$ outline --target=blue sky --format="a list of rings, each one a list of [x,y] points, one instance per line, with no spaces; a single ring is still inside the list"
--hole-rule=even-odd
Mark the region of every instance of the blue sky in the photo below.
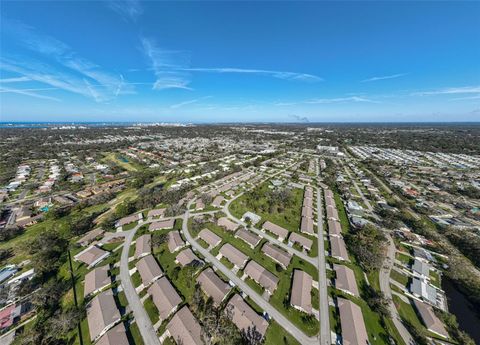
[[[73,1],[31,2],[5,1],[1,3],[0,98],[0,121],[157,121],[228,122],[255,121],[293,122],[298,121],[325,122],[479,121],[480,114],[480,2],[237,2]]]

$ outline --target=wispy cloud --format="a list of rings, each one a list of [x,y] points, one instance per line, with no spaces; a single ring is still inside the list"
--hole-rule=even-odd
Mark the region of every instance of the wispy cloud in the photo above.
[[[34,28],[17,21],[8,20],[7,35],[11,35],[20,46],[35,54],[39,58],[31,58],[21,55],[13,56],[2,55],[0,59],[0,69],[19,74],[18,78],[9,78],[24,81],[34,81],[49,85],[56,88],[85,96],[93,99],[98,102],[111,100],[120,94],[133,93],[133,86],[124,82],[121,77],[105,71],[99,66],[80,56],[66,44],[50,36],[40,34]],[[123,85],[119,91],[119,85]]]
[[[377,76],[362,80],[361,82],[371,82],[385,80],[398,78],[407,75],[407,73],[400,73],[398,74],[389,75],[383,76]]]
[[[14,83],[21,82],[30,81],[30,79],[26,77],[15,77],[11,78],[8,78],[0,79],[0,84],[10,83]]]
[[[316,82],[324,80],[320,77],[315,75],[303,73],[290,72],[286,71],[280,71],[257,69],[234,68],[230,67],[218,67],[214,68],[188,68],[184,70],[195,72],[225,73],[252,74],[268,76],[280,79],[289,80],[294,80],[306,82]]]
[[[365,96],[356,96],[341,97],[331,98],[315,98],[304,100],[295,101],[287,102],[277,102],[273,104],[276,106],[292,106],[302,104],[329,104],[352,103],[366,103],[377,104],[382,102],[374,100]]]
[[[175,104],[171,105],[170,107],[171,109],[175,109],[188,105],[192,104],[197,103],[202,100],[204,100],[212,97],[210,96],[206,96],[200,98],[189,100]]]
[[[150,63],[156,77],[156,81],[153,85],[153,89],[157,90],[172,89],[185,89],[192,90],[189,86],[190,82],[190,75],[185,71],[189,63],[189,59],[186,53],[181,51],[164,50],[157,46],[154,40],[143,37],[141,40],[143,51]]]
[[[0,87],[0,93],[11,93],[24,95],[41,99],[51,100],[56,101],[60,101],[59,99],[54,97],[43,95],[38,93],[39,91],[43,91],[56,90],[56,88],[50,88],[28,89],[20,89],[10,88]]]
[[[112,0],[107,2],[108,7],[121,16],[123,20],[130,21],[136,21],[142,14],[144,12],[139,0]]]
[[[345,103],[378,103],[380,102],[361,96],[350,96],[350,97],[328,98],[316,98],[305,101],[304,103],[311,104],[324,104]]]
[[[467,86],[463,87],[452,87],[434,90],[416,92],[410,94],[416,96],[440,95],[467,94],[480,94],[480,86]]]
[[[450,101],[454,101],[469,100],[475,100],[480,99],[480,93],[478,94],[477,94],[473,96],[460,97],[451,99]]]

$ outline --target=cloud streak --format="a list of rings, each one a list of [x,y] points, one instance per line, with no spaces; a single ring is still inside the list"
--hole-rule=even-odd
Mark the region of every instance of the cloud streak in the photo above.
[[[186,101],[171,105],[170,108],[173,109],[181,108],[181,107],[192,104],[197,103],[202,100],[207,99],[212,97],[210,96],[207,96],[203,97]]]
[[[42,99],[56,101],[60,101],[58,98],[47,96],[38,93],[36,92],[41,91],[56,90],[56,88],[50,88],[28,89],[20,89],[10,88],[0,87],[0,93],[11,93],[29,96],[32,97]]]
[[[143,52],[148,59],[152,69],[156,77],[156,80],[153,85],[153,89],[157,90],[174,89],[183,89],[192,90],[189,86],[191,79],[189,73],[185,72],[186,67],[188,66],[189,60],[186,53],[181,51],[165,50],[158,47],[153,39],[143,37],[141,40]]]
[[[408,74],[406,73],[400,73],[396,74],[383,76],[377,76],[362,80],[361,82],[371,82],[385,80],[399,78],[404,76]]]
[[[40,34],[35,29],[20,22],[7,20],[7,33],[24,49],[35,54],[39,58],[28,58],[22,55],[12,56],[3,55],[0,59],[0,69],[19,74],[18,78],[9,78],[19,81],[34,81],[49,85],[56,88],[85,96],[93,99],[97,102],[109,101],[121,94],[134,93],[132,84],[124,83],[123,78],[102,70],[101,67],[80,56],[66,44],[50,36]]]
[[[480,94],[480,86],[467,86],[463,87],[452,87],[434,90],[417,92],[411,93],[412,96],[419,96],[440,95],[444,95],[465,94]]]
[[[11,78],[8,78],[0,79],[0,84],[10,83],[14,83],[21,82],[29,81],[31,80],[27,77],[15,77]]]
[[[215,67],[213,68],[187,68],[186,70],[194,72],[222,73],[250,74],[267,76],[285,80],[290,80],[308,82],[318,82],[324,80],[320,77],[315,75],[309,74],[292,72],[257,69],[234,68],[230,67]]]
[[[143,14],[143,9],[140,3],[140,1],[136,0],[113,0],[107,2],[108,7],[119,15],[123,20],[136,22],[139,17]]]

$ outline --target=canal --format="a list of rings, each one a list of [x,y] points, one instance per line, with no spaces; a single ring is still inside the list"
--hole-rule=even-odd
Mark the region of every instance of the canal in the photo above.
[[[461,293],[451,281],[444,276],[442,279],[442,288],[446,293],[448,300],[448,307],[450,312],[455,315],[461,329],[469,334],[474,340],[476,344],[480,344],[480,311],[475,309],[475,308],[467,299],[464,294]]]

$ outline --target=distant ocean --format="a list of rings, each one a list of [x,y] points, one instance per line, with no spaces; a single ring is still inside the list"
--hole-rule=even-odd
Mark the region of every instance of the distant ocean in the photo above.
[[[3,128],[47,128],[51,127],[72,126],[102,127],[117,126],[131,126],[139,123],[137,122],[0,122],[0,129]]]

